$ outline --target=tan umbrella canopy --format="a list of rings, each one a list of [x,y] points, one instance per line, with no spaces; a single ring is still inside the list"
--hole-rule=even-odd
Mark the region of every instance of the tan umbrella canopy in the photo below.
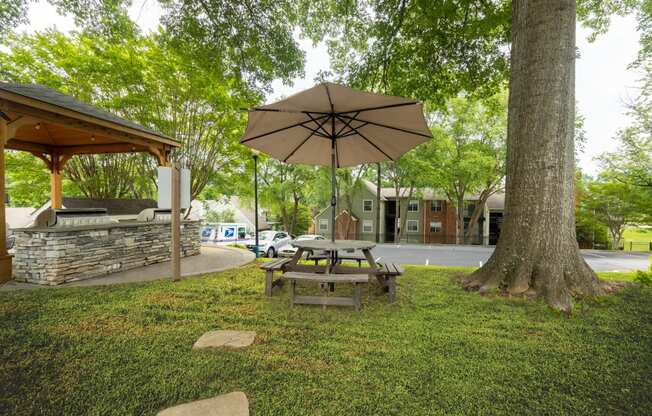
[[[388,160],[397,160],[406,152],[433,137],[424,117],[422,103],[404,98],[370,93],[331,83],[324,83],[272,104],[250,109],[247,129],[241,141],[244,145],[261,151],[287,163],[318,165],[332,165],[332,241],[335,236],[335,215],[336,196],[335,167],[345,167]]]

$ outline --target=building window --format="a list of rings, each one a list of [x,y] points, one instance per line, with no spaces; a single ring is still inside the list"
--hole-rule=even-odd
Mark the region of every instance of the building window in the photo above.
[[[419,208],[419,201],[417,200],[410,200],[408,203],[408,212],[418,212]]]
[[[328,231],[328,226],[329,222],[328,219],[320,219],[319,222],[319,231]]]
[[[466,202],[464,208],[464,216],[467,217],[471,217],[475,209],[476,205],[476,203],[474,202]]]
[[[363,212],[372,212],[373,210],[373,200],[363,200]]]
[[[362,229],[363,227],[363,233],[373,233],[373,221],[371,220],[363,220],[363,224]]]
[[[439,200],[434,200],[432,201],[431,202],[431,212],[440,212],[442,211],[443,201]]]
[[[433,233],[437,233],[441,232],[442,223],[440,222],[430,222],[430,232]]]
[[[408,220],[407,223],[407,231],[410,232],[418,232],[418,221],[416,220]]]

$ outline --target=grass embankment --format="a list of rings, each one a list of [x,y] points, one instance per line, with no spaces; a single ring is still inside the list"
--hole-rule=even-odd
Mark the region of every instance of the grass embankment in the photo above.
[[[623,233],[623,249],[626,251],[650,251],[650,244],[652,241],[652,228],[634,227],[627,227]]]
[[[0,294],[0,414],[103,415],[153,414],[165,407],[236,390],[246,392],[254,415],[319,415],[616,414],[652,414],[652,320],[652,289],[631,288],[599,300],[580,304],[571,318],[553,312],[541,303],[518,298],[484,297],[463,291],[453,280],[461,271],[428,267],[410,268],[400,280],[398,304],[390,305],[372,290],[366,293],[363,310],[358,313],[349,308],[289,307],[287,285],[271,299],[263,296],[263,274],[254,266],[174,283],[166,281],[104,287],[20,291]],[[215,329],[242,329],[258,331],[255,344],[245,350],[191,351],[192,344],[203,332]]]

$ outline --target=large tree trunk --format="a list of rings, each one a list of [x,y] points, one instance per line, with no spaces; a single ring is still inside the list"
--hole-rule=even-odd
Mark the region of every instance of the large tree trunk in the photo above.
[[[472,275],[466,287],[479,288],[481,292],[500,288],[514,294],[535,294],[543,297],[551,307],[567,311],[571,309],[573,294],[598,295],[603,293],[597,277],[580,255],[576,240],[573,203],[574,149],[574,103],[575,26],[576,0],[514,0],[512,4],[513,17],[507,148],[507,165],[505,219],[497,247],[489,261]]]

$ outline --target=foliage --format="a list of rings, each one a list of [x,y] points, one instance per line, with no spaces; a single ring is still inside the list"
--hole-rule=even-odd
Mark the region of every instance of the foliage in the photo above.
[[[635,188],[631,185],[611,179],[607,176],[602,176],[598,180],[588,183],[585,194],[582,199],[581,206],[585,216],[604,225],[608,228],[611,235],[614,249],[618,249],[620,245],[622,234],[626,225],[635,223],[643,217],[639,205],[639,194]]]
[[[608,32],[611,19],[614,15],[623,16],[635,14],[638,22],[638,31],[640,34],[640,48],[637,60],[632,64],[635,66],[645,66],[652,56],[652,5],[649,0],[577,0],[577,11],[578,19],[587,27],[592,28],[594,32],[591,37],[591,40],[595,40],[599,35]]]
[[[10,207],[30,207],[37,208],[49,200],[50,186],[50,174],[43,161],[28,153],[15,151],[5,151],[5,162],[6,176],[5,178]]]
[[[250,91],[238,89],[215,74],[189,59],[184,52],[169,46],[158,36],[128,38],[119,42],[87,33],[73,34],[68,37],[58,32],[50,31],[41,34],[13,36],[9,42],[10,53],[0,53],[0,69],[6,78],[23,82],[35,82],[47,85],[142,124],[182,142],[182,149],[171,156],[192,171],[191,198],[197,197],[209,181],[220,175],[227,175],[241,151],[236,144],[244,126],[244,116],[239,108],[248,104]],[[78,184],[82,193],[88,196],[111,197],[148,197],[154,192],[155,160],[141,156],[106,155],[102,156],[77,156],[70,161],[65,173]]]
[[[221,211],[210,210],[206,213],[204,218],[207,223],[231,223],[235,222],[235,213],[233,209],[228,208]]]
[[[652,266],[649,271],[646,272],[641,270],[637,271],[634,281],[642,285],[642,286],[651,287],[652,285]]]
[[[326,39],[335,73],[349,84],[365,89],[379,91],[395,95],[410,96],[442,106],[447,99],[464,91],[486,95],[495,94],[507,76],[507,49],[511,10],[509,1],[503,0],[490,2],[470,0],[436,3],[414,0],[365,0],[354,2],[342,2],[335,0],[301,1],[302,25],[305,33],[314,39]]]
[[[161,0],[161,5],[166,9],[162,20],[168,39],[175,47],[185,49],[203,65],[215,68],[223,78],[247,82],[250,87],[267,87],[272,80],[279,78],[288,82],[296,76],[300,75],[303,67],[303,55],[292,35],[292,27],[296,19],[294,2],[286,0],[248,0],[243,2],[235,0],[208,0],[200,2],[192,0]]]
[[[485,201],[493,194],[502,189],[505,172],[505,150],[507,115],[506,94],[503,92],[482,100],[474,100],[463,95],[449,100],[446,109],[436,112],[432,116],[434,140],[429,143],[426,151],[431,161],[432,171],[430,178],[432,186],[443,191],[450,202],[457,206],[458,244],[464,233],[464,202],[469,196],[477,195],[478,202],[475,206],[467,231],[467,238],[476,224],[483,210]]]
[[[606,414],[646,415],[651,413],[652,328],[648,313],[652,307],[652,294],[648,288],[628,289],[595,302],[584,302],[571,319],[552,312],[542,303],[515,297],[481,297],[464,291],[451,280],[467,270],[410,266],[398,283],[398,303],[390,306],[374,285],[364,293],[364,307],[359,314],[348,308],[299,306],[290,309],[288,284],[271,298],[264,297],[262,272],[255,266],[173,282],[166,280],[134,284],[4,292],[0,293],[0,413],[13,415],[52,414],[152,415],[169,406],[240,390],[248,395],[252,415],[308,415],[557,414],[589,415]],[[191,345],[205,332],[218,328],[256,330],[256,343],[245,350],[192,351]],[[316,285],[298,287],[300,293],[317,293]]]
[[[652,91],[652,67],[646,67],[641,85],[641,91],[637,99],[628,105],[630,115],[634,120],[632,125],[618,132],[617,139],[620,145],[616,152],[607,152],[600,157],[603,169],[609,171],[611,176],[620,181],[629,183],[640,188],[641,192],[652,198]]]
[[[292,234],[297,234],[299,227],[298,223],[300,219],[302,208],[313,191],[312,182],[315,176],[315,168],[302,165],[289,165],[274,159],[261,157],[259,164],[260,197],[262,205],[270,209],[272,215],[279,218],[283,226],[284,230]]]

